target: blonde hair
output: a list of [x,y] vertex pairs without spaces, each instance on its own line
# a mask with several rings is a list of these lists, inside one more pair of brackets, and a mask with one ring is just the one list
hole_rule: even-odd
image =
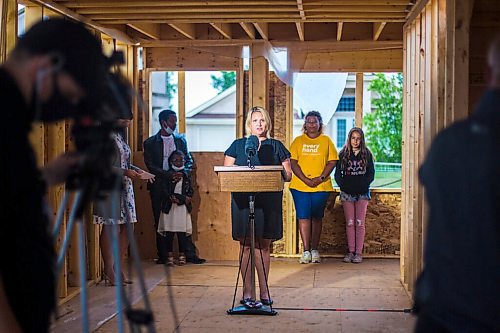
[[261,107],[257,106],[255,106],[250,109],[247,114],[245,123],[245,127],[246,135],[247,137],[251,135],[252,134],[251,129],[252,114],[255,112],[260,112],[262,115],[266,123],[266,135],[269,139],[270,137],[270,133],[272,128],[271,119],[267,110]]

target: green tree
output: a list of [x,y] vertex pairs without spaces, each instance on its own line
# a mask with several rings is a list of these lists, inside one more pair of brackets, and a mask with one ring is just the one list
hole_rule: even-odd
[[232,71],[221,71],[221,76],[211,75],[212,82],[212,86],[220,91],[218,92],[221,93],[232,86],[236,84],[236,73]]
[[177,91],[177,84],[172,83],[175,73],[173,72],[165,72],[166,78],[165,83],[166,81],[166,85],[165,90],[168,100],[168,108],[171,109],[173,107],[171,102],[174,96],[174,95]]
[[380,162],[393,162],[400,163],[402,152],[402,94],[403,78],[401,73],[391,76],[387,76],[380,73],[375,75],[368,89],[378,95],[371,101],[375,108],[369,113],[364,116],[364,123],[366,127],[366,139],[373,154],[376,160]]

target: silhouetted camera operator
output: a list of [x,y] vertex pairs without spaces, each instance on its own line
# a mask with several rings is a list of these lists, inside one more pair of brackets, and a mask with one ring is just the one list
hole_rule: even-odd
[[33,121],[52,121],[83,116],[96,116],[91,114],[81,115],[79,107],[84,99],[90,105],[98,105],[103,91],[102,86],[107,75],[106,62],[100,42],[82,25],[64,19],[51,19],[36,24],[20,38],[17,45],[0,69],[0,97],[3,119],[0,126],[2,153],[4,157],[0,173],[2,197],[1,205],[0,254],[0,332],[47,332],[50,324],[50,316],[55,304],[54,252],[53,243],[48,234],[49,220],[46,212],[44,198],[46,186],[63,182],[80,161],[79,154],[64,154],[47,163],[41,170],[37,169],[34,153],[28,138]]

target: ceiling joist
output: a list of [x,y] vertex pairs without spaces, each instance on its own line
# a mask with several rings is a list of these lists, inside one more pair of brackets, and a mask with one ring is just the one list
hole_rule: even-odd
[[127,25],[154,40],[159,40],[160,38],[160,26],[159,24],[147,23],[136,23],[134,24],[132,23]]
[[302,22],[296,22],[296,27],[300,42],[305,40],[304,31],[304,23]]
[[268,23],[262,22],[259,23],[255,22],[253,23],[255,28],[259,33],[264,40],[269,40]]
[[[143,43],[149,41],[154,42],[183,40],[185,38],[193,42],[214,41],[252,41],[267,40],[275,42],[308,41],[333,41],[359,40],[377,42],[384,41],[402,41],[402,36],[395,27],[402,27],[428,0],[187,0],[183,1],[163,0],[33,0],[34,4],[44,6],[57,12],[89,24],[105,34],[118,39]],[[391,29],[385,29],[386,24],[391,22]]]
[[231,24],[227,23],[210,23],[211,26],[216,30],[224,37],[227,39],[232,39],[232,31]]
[[337,27],[337,41],[341,41],[342,36],[343,24],[345,23],[341,22],[338,22]]
[[386,25],[386,22],[377,22],[373,23],[373,40],[376,41],[378,40],[383,30]]
[[171,27],[186,37],[190,39],[196,39],[196,31],[195,24],[191,23],[176,23],[174,24],[169,24]]
[[240,22],[240,25],[242,28],[246,33],[249,37],[250,39],[255,40],[255,27],[252,25],[248,23],[242,22]]

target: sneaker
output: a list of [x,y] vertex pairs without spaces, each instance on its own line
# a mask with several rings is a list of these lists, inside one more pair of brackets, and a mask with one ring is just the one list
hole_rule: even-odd
[[172,257],[168,257],[166,263],[167,266],[174,266],[174,258]]
[[361,263],[363,260],[362,256],[360,255],[362,254],[355,254],[352,260],[353,263]]
[[304,251],[301,258],[299,259],[299,263],[304,264],[310,263],[312,259],[311,256],[311,252],[309,251]]
[[313,250],[311,251],[312,263],[320,263],[321,259],[320,258],[319,252],[317,250]]
[[353,253],[349,252],[345,255],[345,256],[343,260],[345,263],[349,263],[353,260],[355,255]]

